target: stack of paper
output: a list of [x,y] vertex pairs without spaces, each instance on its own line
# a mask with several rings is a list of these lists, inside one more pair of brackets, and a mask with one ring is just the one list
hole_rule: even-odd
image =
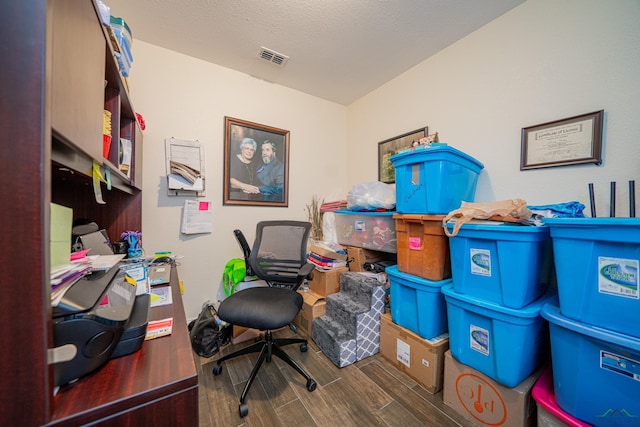
[[347,266],[347,255],[342,246],[336,243],[320,241],[314,241],[310,248],[310,252],[307,260],[315,265],[316,269],[323,270],[330,270]]
[[73,262],[52,270],[50,275],[51,287],[51,298],[52,306],[57,306],[63,295],[70,287],[87,274],[91,272],[92,268],[90,263],[84,262]]

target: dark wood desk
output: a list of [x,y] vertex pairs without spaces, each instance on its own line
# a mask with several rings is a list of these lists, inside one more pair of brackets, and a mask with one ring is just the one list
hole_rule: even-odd
[[198,378],[189,337],[176,268],[171,268],[172,305],[150,308],[149,321],[173,317],[173,334],[144,342],[140,350],[132,354],[111,360],[103,367],[72,385],[62,388],[54,399],[54,411],[49,425],[64,426],[73,426],[95,423],[102,425],[129,425],[133,426],[158,425],[198,426]]

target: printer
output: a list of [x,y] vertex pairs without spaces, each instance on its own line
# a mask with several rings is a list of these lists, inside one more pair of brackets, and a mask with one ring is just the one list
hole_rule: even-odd
[[66,348],[68,356],[54,364],[54,385],[59,386],[72,382],[102,367],[109,359],[131,353],[139,349],[144,340],[148,322],[149,294],[136,295],[136,287],[126,280],[124,271],[116,266],[109,270],[95,272],[79,280],[70,287],[56,306],[52,307],[54,348]]

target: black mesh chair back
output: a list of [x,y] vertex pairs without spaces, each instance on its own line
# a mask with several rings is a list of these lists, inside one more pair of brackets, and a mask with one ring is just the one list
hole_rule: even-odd
[[262,221],[257,224],[255,241],[249,257],[249,263],[254,275],[265,281],[272,286],[287,286],[297,289],[305,278],[299,275],[301,267],[307,264],[307,244],[311,226],[310,222],[290,221]]
[[289,356],[280,347],[295,343],[300,344],[300,351],[307,352],[308,342],[303,338],[274,338],[272,332],[291,324],[302,306],[303,298],[296,290],[311,273],[314,267],[306,258],[307,241],[311,227],[311,223],[295,221],[262,221],[257,224],[255,241],[251,251],[241,230],[233,231],[245,255],[248,274],[256,276],[266,282],[268,286],[251,287],[234,293],[221,302],[217,313],[221,319],[231,324],[264,331],[264,338],[260,341],[219,358],[213,370],[214,375],[221,375],[223,362],[238,356],[259,352],[258,358],[246,383],[240,398],[239,413],[242,418],[248,414],[248,407],[246,403],[247,394],[263,362],[270,363],[274,354],[289,365],[305,378],[308,392],[314,391],[316,387],[315,381]]

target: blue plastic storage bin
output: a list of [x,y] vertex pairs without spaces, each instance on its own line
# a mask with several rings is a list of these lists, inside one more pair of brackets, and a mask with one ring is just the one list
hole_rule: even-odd
[[[539,227],[501,224],[497,225],[463,224],[456,236],[449,237],[453,286],[456,292],[498,303],[509,308],[519,309],[532,302],[545,292],[552,280],[552,246],[548,227]],[[447,223],[450,232],[453,228],[453,223]]]
[[548,356],[548,330],[547,323],[540,315],[540,310],[545,303],[555,300],[555,295],[548,294],[519,310],[506,308],[498,304],[455,292],[452,285],[442,286],[447,305],[448,327],[451,353],[455,359],[485,374],[506,387],[515,387],[537,369]]
[[391,311],[392,320],[397,324],[417,334],[426,339],[431,339],[447,331],[448,326],[447,319],[446,303],[441,290],[442,286],[452,283],[450,279],[435,282],[416,276],[398,271],[397,265],[386,269],[390,283]]
[[396,211],[405,214],[446,214],[460,207],[462,201],[473,202],[479,173],[484,167],[482,163],[470,156],[456,149],[446,145],[435,145],[431,147],[413,150],[393,155],[390,159],[395,169],[396,201]]
[[597,426],[640,426],[640,339],[577,321],[562,315],[557,305],[546,304],[540,313],[549,322],[555,397],[557,404],[566,412],[576,418]]
[[543,220],[550,229],[553,244],[555,265],[557,277],[560,310],[563,315],[575,320],[637,337],[640,337],[640,293],[639,289],[640,245],[640,218],[548,218]]

